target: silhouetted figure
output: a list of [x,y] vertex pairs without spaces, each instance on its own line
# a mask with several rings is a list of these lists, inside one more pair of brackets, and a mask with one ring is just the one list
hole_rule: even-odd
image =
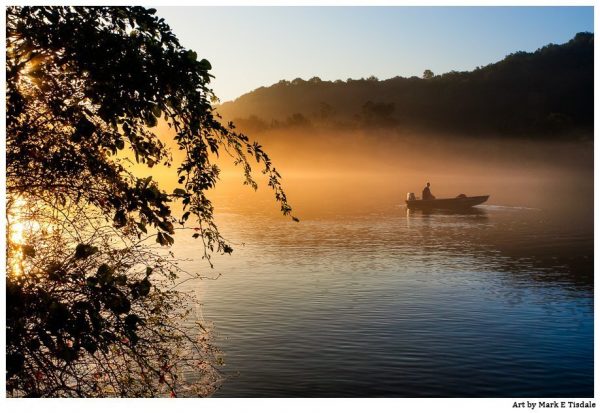
[[423,189],[422,194],[422,199],[425,200],[435,199],[435,196],[433,196],[430,190],[430,183],[428,182],[426,187]]

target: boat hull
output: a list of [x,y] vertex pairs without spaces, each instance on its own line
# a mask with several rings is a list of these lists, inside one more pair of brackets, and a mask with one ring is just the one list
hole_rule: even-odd
[[467,209],[485,202],[489,199],[489,195],[485,195],[483,196],[465,197],[457,198],[422,200],[407,200],[406,203],[408,209],[435,209],[454,210]]

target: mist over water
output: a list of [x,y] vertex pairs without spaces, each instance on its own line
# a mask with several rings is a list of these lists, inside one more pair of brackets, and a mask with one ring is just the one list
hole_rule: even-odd
[[[431,182],[433,193],[439,198],[452,198],[462,193],[469,195],[491,195],[488,204],[525,207],[559,211],[593,207],[593,147],[591,142],[568,143],[529,141],[522,139],[483,137],[477,139],[460,137],[397,133],[386,131],[336,133],[320,130],[306,131],[270,132],[257,137],[271,156],[283,176],[289,199],[299,216],[310,217],[330,213],[370,212],[395,205],[403,205],[407,192],[415,192],[419,198],[426,182]],[[222,193],[229,203],[233,197],[240,197],[240,204],[269,211],[268,200],[271,195],[265,188],[256,194],[239,188],[239,171],[224,168],[224,186],[215,191],[218,200]]]
[[[271,194],[265,188],[255,193],[239,186],[240,177],[227,167],[223,169],[223,185],[213,193],[220,230],[234,245],[233,256],[216,256],[212,272],[200,259],[188,263],[188,270],[219,278],[184,285],[202,299],[202,317],[214,323],[225,358],[225,381],[216,397],[352,397],[356,396],[419,397],[591,397],[593,392],[593,153],[591,143],[539,143],[501,139],[474,140],[431,136],[393,136],[388,133],[352,134],[305,131],[259,138],[281,172],[299,224],[279,216]],[[428,180],[436,197],[453,197],[459,194],[492,196],[486,204],[461,213],[407,211],[403,203],[407,192],[419,194]],[[198,258],[200,248],[179,236],[175,251],[180,258]]]

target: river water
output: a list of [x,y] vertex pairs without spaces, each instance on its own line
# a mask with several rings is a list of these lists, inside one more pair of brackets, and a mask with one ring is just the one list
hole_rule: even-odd
[[[222,232],[234,243],[234,255],[214,258],[218,279],[188,282],[185,288],[195,292],[202,303],[202,317],[215,325],[217,345],[224,351],[224,382],[214,397],[593,397],[593,212],[590,204],[560,210],[496,205],[493,199],[467,213],[413,213],[395,201],[366,212],[313,216],[298,223],[258,213],[249,213],[226,207],[218,218]],[[177,251],[180,258],[198,257],[198,246],[180,241]],[[190,271],[206,272],[206,264],[197,260],[187,264]]]

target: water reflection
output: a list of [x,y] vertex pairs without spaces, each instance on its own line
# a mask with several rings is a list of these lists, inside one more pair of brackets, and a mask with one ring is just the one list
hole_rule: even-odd
[[487,216],[487,213],[485,209],[481,207],[472,207],[464,209],[456,210],[446,210],[426,209],[424,210],[420,209],[416,209],[412,210],[406,207],[406,211],[407,217],[411,215],[416,216],[430,216],[434,215],[439,216]]
[[[514,208],[492,206],[486,207],[476,207],[469,211],[407,211],[407,228],[420,228],[422,237],[419,241],[435,246],[442,251],[458,247],[463,248],[465,252],[487,257],[486,268],[491,266],[504,273],[513,273],[526,274],[538,281],[551,283],[562,282],[583,288],[593,289],[593,227],[575,223],[574,217],[569,214],[554,215],[546,211],[532,208]],[[572,225],[564,226],[564,221],[570,221]]]
[[[593,390],[593,231],[588,216],[580,223],[575,222],[580,215],[558,217],[541,210],[496,207],[492,205],[461,213],[407,211],[399,207],[362,214],[306,220],[300,224],[254,215],[231,213],[222,218],[222,229],[234,241],[243,241],[232,257],[217,257],[215,263],[223,278],[189,286],[200,293],[204,304],[204,317],[213,321],[219,331],[230,378],[216,396],[256,397],[379,396],[591,397]],[[194,256],[191,246],[180,246],[179,254]]]

